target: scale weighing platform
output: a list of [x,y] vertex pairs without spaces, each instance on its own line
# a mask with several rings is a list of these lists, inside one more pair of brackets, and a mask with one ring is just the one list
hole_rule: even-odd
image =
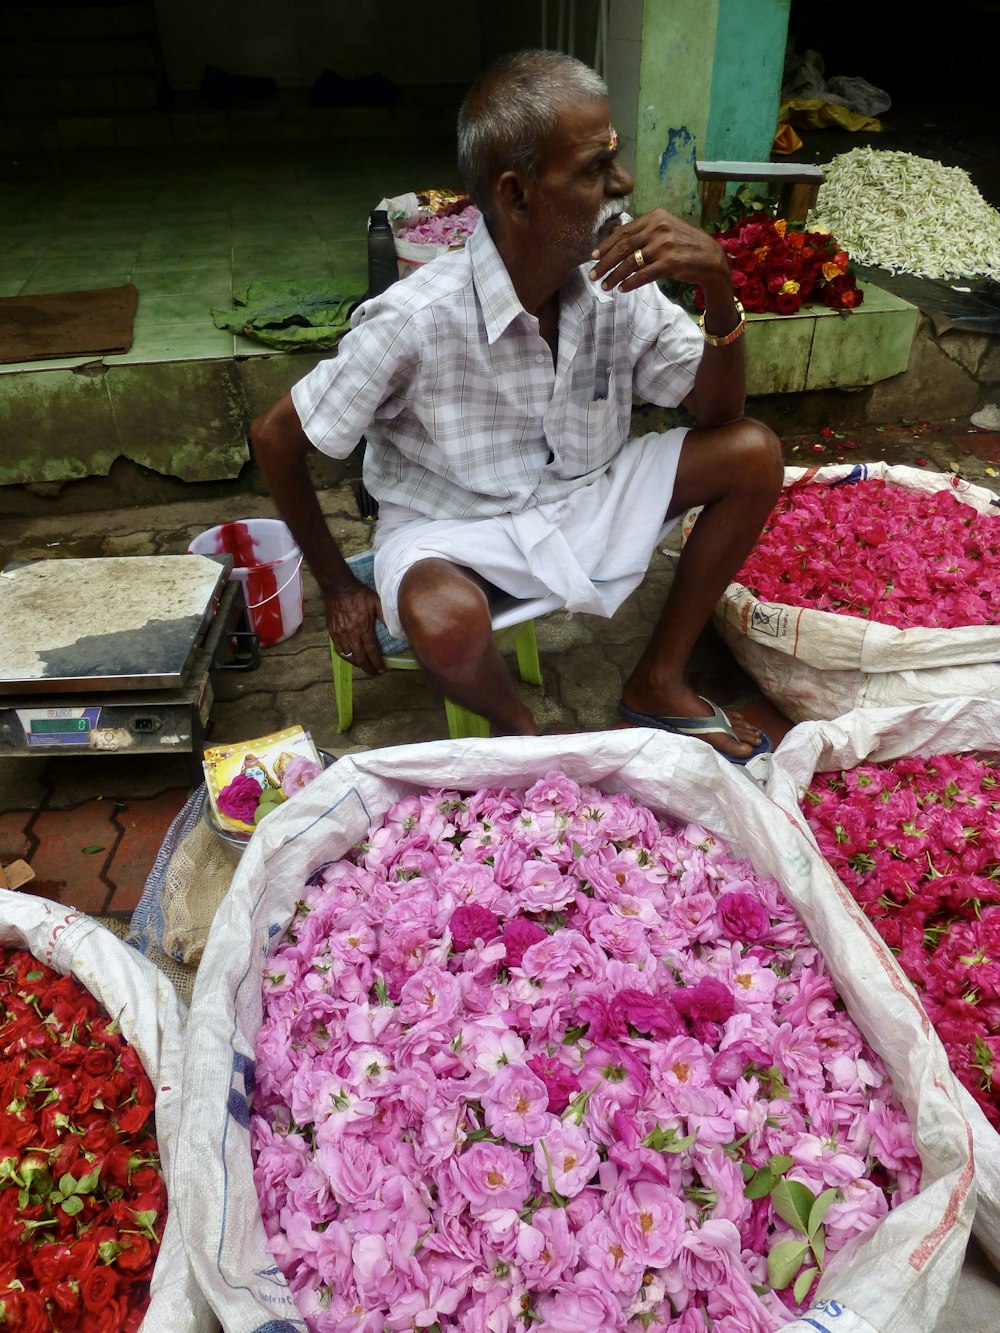
[[[147,754],[192,753],[192,770],[200,781],[202,744],[213,700],[211,673],[216,666],[250,670],[258,662],[256,637],[247,633],[242,584],[229,578],[232,556],[182,555],[15,561],[0,572],[0,756],[71,754]],[[249,655],[233,659],[234,645],[249,642]]]

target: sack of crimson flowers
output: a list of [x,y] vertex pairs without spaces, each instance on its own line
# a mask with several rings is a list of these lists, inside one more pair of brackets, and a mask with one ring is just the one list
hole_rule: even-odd
[[[902,706],[962,695],[997,696],[1000,691],[1000,510],[994,493],[953,475],[879,463],[786,469],[784,490],[759,540],[715,609],[714,624],[746,672],[792,721],[832,719],[855,708]],[[689,534],[699,510],[687,515],[683,530]]]
[[875,949],[837,894],[832,874],[800,827],[704,743],[639,729],[570,737],[434,742],[346,757],[264,824],[242,861],[208,938],[187,1027],[177,1203],[197,1277],[229,1333],[270,1329],[370,1333],[421,1328],[437,1333],[579,1333],[579,1329],[737,1333],[784,1329],[858,1333],[933,1327],[957,1285],[976,1200],[969,1134],[945,1056],[890,955]]
[[834,721],[807,723],[793,728],[777,750],[767,793],[806,826],[839,879],[844,904],[891,950],[914,985],[931,1023],[944,1043],[974,1136],[978,1201],[975,1231],[985,1250],[1000,1269],[1000,704],[996,700],[960,698],[910,707],[856,710]]
[[27,1333],[118,1333],[205,1333],[216,1326],[188,1265],[170,1186],[179,1116],[182,1011],[169,980],[94,920],[42,898],[0,890],[0,1228],[0,1328]]

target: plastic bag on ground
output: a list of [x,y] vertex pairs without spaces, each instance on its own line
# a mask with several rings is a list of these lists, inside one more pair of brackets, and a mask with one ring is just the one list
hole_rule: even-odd
[[[300,798],[275,812],[254,836],[214,922],[197,979],[187,1031],[179,1182],[185,1237],[202,1286],[229,1333],[253,1333],[265,1326],[298,1331],[304,1327],[281,1273],[269,1254],[252,1177],[248,1114],[254,1086],[254,1048],[262,1014],[261,980],[267,961],[292,917],[304,882],[318,867],[347,853],[395,799],[436,785],[468,791],[487,785],[526,785],[557,768],[575,780],[628,794],[657,813],[699,821],[779,881],[826,957],[838,991],[866,1039],[882,1056],[911,1120],[923,1165],[922,1192],[886,1216],[864,1242],[827,1272],[819,1291],[836,1315],[835,1333],[908,1333],[932,1326],[955,1292],[976,1200],[968,1129],[941,1044],[923,1032],[917,999],[893,959],[870,942],[847,909],[829,868],[794,822],[711,749],[699,741],[636,729],[571,736],[433,742],[348,756],[308,786]],[[786,1325],[787,1333],[809,1333],[830,1323],[817,1304],[812,1315]]]
[[[836,718],[858,707],[892,707],[966,695],[1000,697],[1000,625],[977,625],[946,629],[900,629],[858,617],[758,600],[748,588],[734,581],[727,589],[714,611],[714,624],[744,670],[755,680],[767,697],[793,722]],[[785,469],[785,487],[795,483],[833,485],[878,478],[921,493],[947,490],[982,513],[996,513],[994,493],[953,475],[882,463]],[[691,511],[683,522],[683,536],[689,533],[699,511]]]
[[210,1333],[217,1325],[194,1277],[182,1239],[181,1210],[177,1207],[175,1186],[177,1136],[180,1118],[183,1010],[168,980],[149,962],[129,948],[93,919],[39,897],[0,890],[0,945],[25,949],[61,974],[74,976],[102,1005],[111,1016],[119,1016],[121,1034],[136,1051],[156,1091],[155,1114],[157,1144],[168,1192],[168,1216],[151,1281],[150,1301],[139,1333]]
[[[970,751],[1000,751],[1000,701],[984,699],[958,698],[914,707],[856,710],[833,721],[804,723],[790,730],[777,749],[766,793],[793,816],[810,840],[814,841],[805,820],[798,814],[801,793],[816,773],[854,768],[862,762],[885,762],[907,755],[929,755]],[[1000,1269],[1000,1138],[972,1097],[959,1086],[962,1107],[970,1123],[974,1140],[978,1199],[974,1231],[996,1268]],[[1000,1300],[995,1326],[1000,1328]]]

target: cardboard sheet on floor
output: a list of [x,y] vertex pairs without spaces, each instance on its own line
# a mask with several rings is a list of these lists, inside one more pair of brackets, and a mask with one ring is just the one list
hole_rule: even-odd
[[139,294],[132,283],[120,287],[0,298],[0,363],[25,362],[69,357],[82,354],[127,352],[132,347],[134,318]]

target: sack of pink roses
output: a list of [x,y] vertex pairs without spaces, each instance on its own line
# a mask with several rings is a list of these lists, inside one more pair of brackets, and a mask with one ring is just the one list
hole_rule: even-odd
[[[772,702],[792,721],[832,719],[855,708],[901,706],[963,695],[1000,696],[1000,515],[993,492],[954,476],[911,467],[874,463],[786,469],[784,492],[760,540],[714,610],[715,626],[742,666]],[[699,510],[686,515],[682,533],[690,534]]]
[[[183,1009],[168,978],[93,919],[40,897],[0,889],[0,938],[5,986],[13,986],[2,1007],[5,1086],[20,1093],[4,1106],[0,1171],[8,1227],[16,1215],[30,1218],[20,1235],[6,1234],[0,1266],[0,1305],[4,1327],[87,1330],[139,1329],[139,1333],[209,1333],[217,1326],[188,1261],[173,1192],[181,1087]],[[122,1062],[134,1052],[148,1081],[143,1094]],[[155,1153],[144,1155],[154,1140],[145,1134],[151,1109],[155,1126]],[[16,1066],[23,1050],[31,1051],[33,1062],[22,1072]],[[39,1025],[33,1030],[24,1025],[33,1012]],[[165,1225],[161,1199],[168,1198]],[[80,983],[67,989],[65,977]],[[114,1053],[121,1038],[125,1053]]]
[[[997,1269],[1000,1265],[1000,951],[1000,702],[977,698],[959,698],[907,707],[855,710],[833,721],[807,722],[793,728],[778,747],[766,792],[804,827],[838,875],[843,903],[867,930],[878,931],[877,949],[889,944],[915,986],[950,1059],[974,1139],[978,1204],[974,1232]],[[982,1327],[1000,1327],[1000,1290],[990,1320]]]
[[213,924],[195,986],[186,1040],[179,1173],[185,1240],[199,1280],[228,1333],[275,1329],[578,1333],[578,1329],[861,1333],[933,1327],[956,1290],[976,1203],[969,1133],[946,1058],[891,956],[861,929],[805,832],[740,773],[700,742],[637,729],[566,737],[432,742],[347,756],[266,821],[249,846]]

